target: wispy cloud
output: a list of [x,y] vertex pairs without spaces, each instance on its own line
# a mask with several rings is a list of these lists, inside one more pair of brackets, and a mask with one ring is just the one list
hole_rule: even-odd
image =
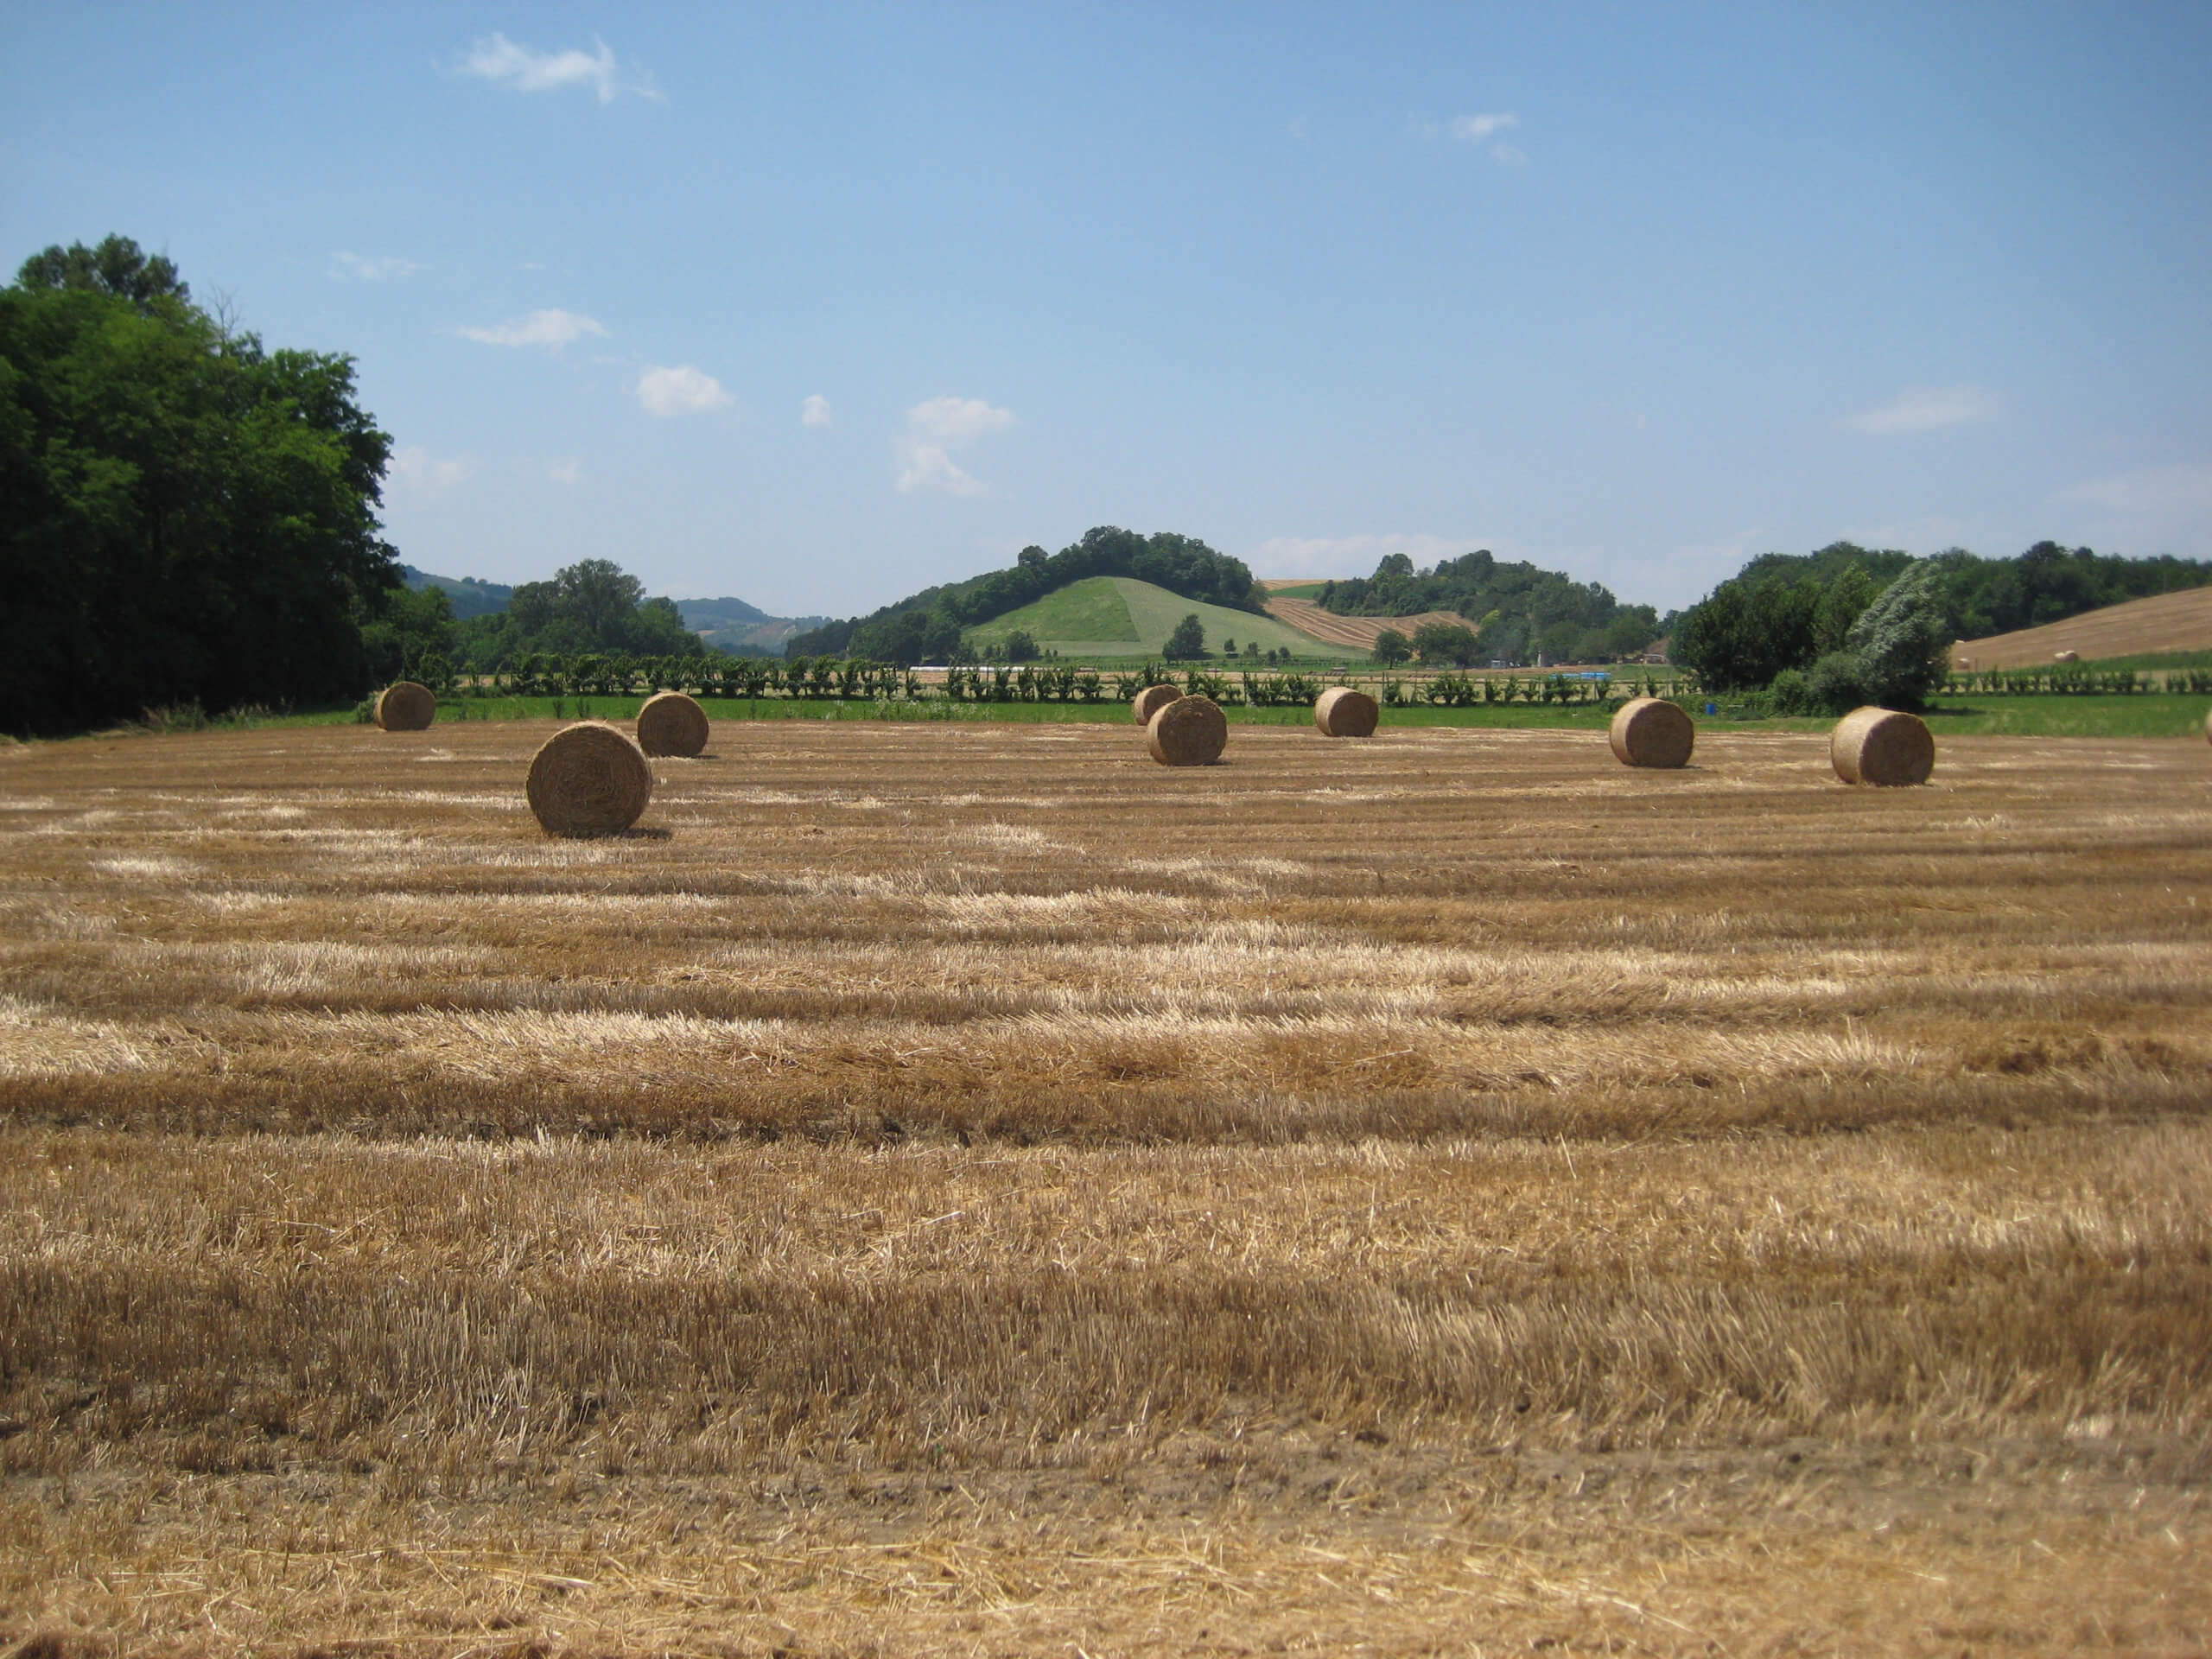
[[648,366],[640,375],[634,390],[641,404],[649,414],[662,419],[709,412],[730,405],[733,397],[715,377],[690,365],[671,366]]
[[1999,412],[2000,402],[1992,392],[1973,385],[1945,387],[1909,387],[1885,404],[1845,416],[1837,424],[1843,429],[1876,435],[1910,435],[1986,421]]
[[377,282],[404,279],[424,268],[416,262],[395,257],[366,257],[350,251],[340,251],[332,255],[332,276]]
[[1507,111],[1459,115],[1440,126],[1432,124],[1423,130],[1432,137],[1446,133],[1458,141],[1487,148],[1490,156],[1503,165],[1523,165],[1529,160],[1525,153],[1513,143],[1503,142],[1490,143],[1494,137],[1521,124],[1517,115]]
[[829,400],[821,395],[810,395],[803,401],[800,416],[801,424],[807,428],[827,428],[833,424],[833,413]]
[[992,406],[983,400],[946,396],[927,400],[909,409],[906,431],[893,444],[899,467],[897,486],[901,493],[936,493],[963,497],[976,497],[991,494],[990,487],[965,471],[951,457],[950,450],[1015,424],[1012,411]]
[[1459,556],[1485,544],[1478,539],[1455,539],[1427,533],[1369,533],[1334,538],[1280,537],[1260,542],[1245,557],[1256,577],[1344,577],[1369,575],[1385,556],[1400,553],[1408,556],[1418,567]]
[[391,453],[385,471],[385,482],[397,493],[423,498],[442,495],[476,474],[479,463],[472,455],[437,458],[424,446],[409,445],[397,447]]
[[581,461],[577,458],[569,457],[550,462],[546,466],[546,475],[550,480],[562,485],[572,486],[580,483],[584,476]]
[[1480,143],[1499,131],[1518,127],[1518,117],[1511,113],[1484,113],[1455,117],[1448,125],[1452,137],[1466,142]]
[[459,65],[456,72],[525,92],[555,92],[572,87],[588,88],[603,105],[626,93],[658,102],[666,101],[645,71],[620,65],[606,41],[594,36],[593,53],[575,48],[543,52],[512,41],[500,33],[476,41]]
[[2088,480],[2062,492],[2059,499],[2086,503],[2133,516],[2183,517],[2212,512],[2212,462],[2197,462],[2140,469]]
[[540,346],[558,350],[585,336],[607,338],[608,331],[591,316],[556,309],[542,309],[531,312],[524,316],[488,327],[461,327],[455,331],[462,337],[485,344],[508,347]]

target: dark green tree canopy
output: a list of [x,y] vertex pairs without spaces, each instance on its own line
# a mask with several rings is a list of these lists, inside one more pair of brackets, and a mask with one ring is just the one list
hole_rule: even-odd
[[257,335],[232,330],[192,305],[173,267],[113,237],[95,248],[50,249],[27,262],[22,280],[0,292],[0,577],[9,598],[0,611],[0,730],[60,732],[190,700],[209,708],[347,700],[367,690],[371,671],[359,631],[399,582],[376,515],[391,440],[356,404],[351,358],[264,347]]
[[[1704,686],[1719,692],[1767,687],[1786,671],[1808,676],[1812,702],[1827,708],[1853,694],[1909,709],[1942,680],[1925,665],[1941,658],[1949,642],[2038,626],[2114,603],[2212,583],[2212,562],[2105,556],[2045,541],[2012,559],[1986,559],[1956,548],[1916,562],[1904,551],[1868,550],[1840,541],[1805,556],[1769,553],[1756,558],[1680,617],[1673,635],[1673,659],[1697,670]],[[1887,604],[1909,574],[1913,588]]]
[[1476,632],[1466,626],[1440,620],[1423,622],[1414,632],[1409,644],[1424,666],[1450,666],[1464,668],[1471,666],[1479,658],[1479,647]]
[[1179,621],[1167,637],[1163,648],[1163,656],[1168,662],[1198,660],[1205,656],[1205,636],[1201,620],[1196,613],[1190,613]]
[[517,664],[528,654],[682,657],[712,654],[696,633],[687,626],[674,600],[646,596],[642,582],[607,559],[588,559],[560,569],[550,579],[515,586],[505,610],[471,618],[458,626],[457,642],[460,657],[471,669],[488,671]]
[[1484,654],[1515,661],[1544,652],[1557,658],[1631,656],[1639,652],[1661,632],[1660,620],[1651,606],[1621,604],[1603,584],[1578,582],[1561,573],[1544,570],[1524,562],[1500,563],[1489,550],[1480,550],[1418,571],[1408,555],[1384,556],[1372,576],[1325,583],[1316,601],[1323,608],[1344,615],[1409,616],[1442,609],[1483,620],[1482,645]]
[[65,249],[55,244],[26,259],[18,272],[17,285],[27,289],[73,289],[92,291],[128,301],[143,311],[159,297],[189,304],[189,290],[172,262],[163,255],[147,256],[132,239],[111,234],[92,249],[79,242]]

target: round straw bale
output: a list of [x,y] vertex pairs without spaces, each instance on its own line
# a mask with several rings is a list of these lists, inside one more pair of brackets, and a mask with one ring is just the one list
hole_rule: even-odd
[[620,833],[636,822],[650,799],[653,775],[644,753],[627,734],[603,721],[585,721],[570,724],[548,740],[535,754],[527,777],[526,795],[532,811],[548,834],[568,837],[586,837]]
[[1219,760],[1228,740],[1227,721],[1220,708],[1210,698],[1195,696],[1179,697],[1154,714],[1147,728],[1147,748],[1153,758],[1163,765],[1181,766],[1210,765]]
[[1157,712],[1183,695],[1177,688],[1171,684],[1163,683],[1148,686],[1137,694],[1133,700],[1133,713],[1137,724],[1148,727],[1153,717]]
[[2079,651],[2069,649],[2060,651],[2055,653],[2055,662],[2064,664],[2079,663]]
[[1360,738],[1372,735],[1379,721],[1379,708],[1374,696],[1350,687],[1337,686],[1324,690],[1315,702],[1314,715],[1317,728],[1324,736]]
[[648,699],[641,708],[637,722],[638,743],[647,755],[694,757],[704,750],[709,734],[709,721],[699,703],[688,695],[678,691],[664,691]]
[[1626,766],[1655,768],[1680,768],[1689,760],[1694,743],[1694,728],[1689,715],[1675,702],[1653,696],[1638,696],[1624,704],[1613,716],[1609,728],[1609,742],[1617,758]]
[[401,681],[386,687],[378,698],[374,711],[377,724],[385,731],[414,731],[426,729],[433,723],[436,709],[436,697],[427,687],[415,682]]
[[2208,712],[2205,725],[2205,733],[2208,742],[2212,742],[2212,712]]
[[1866,705],[1846,715],[1834,728],[1831,740],[1831,760],[1838,777],[1847,783],[1883,786],[1915,785],[1926,782],[1935,762],[1935,743],[1926,723],[1911,714]]

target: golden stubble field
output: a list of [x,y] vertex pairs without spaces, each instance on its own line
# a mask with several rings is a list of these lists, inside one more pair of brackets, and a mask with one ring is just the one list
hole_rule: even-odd
[[83,741],[0,753],[0,1640],[71,1652],[1512,1652],[2200,1651],[2212,1637],[2212,756],[2200,743],[1955,740],[1925,790],[1845,790],[1814,736],[1707,734],[1688,772],[1625,772],[1594,734],[1391,729],[1366,745],[1238,727],[1224,767],[1158,769],[1128,727],[780,722],[720,726],[706,758],[666,761],[641,830],[611,842],[548,842],[521,804],[522,772],[549,724],[300,729]]

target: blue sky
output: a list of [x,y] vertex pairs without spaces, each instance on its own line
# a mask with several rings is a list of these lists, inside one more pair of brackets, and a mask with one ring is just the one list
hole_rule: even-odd
[[675,595],[739,594],[779,613],[858,612],[1109,523],[1196,535],[1268,575],[1363,574],[1391,550],[1425,562],[1485,545],[1667,607],[1688,602],[1758,551],[1805,551],[1834,539],[2007,556],[2044,537],[2128,554],[2212,554],[2212,8],[2196,6],[981,7],[131,7],[106,10],[0,4],[0,261],[117,231],[175,257],[201,300],[224,296],[268,342],[353,353],[364,402],[396,440],[386,534],[418,567],[515,582],[606,556]]

